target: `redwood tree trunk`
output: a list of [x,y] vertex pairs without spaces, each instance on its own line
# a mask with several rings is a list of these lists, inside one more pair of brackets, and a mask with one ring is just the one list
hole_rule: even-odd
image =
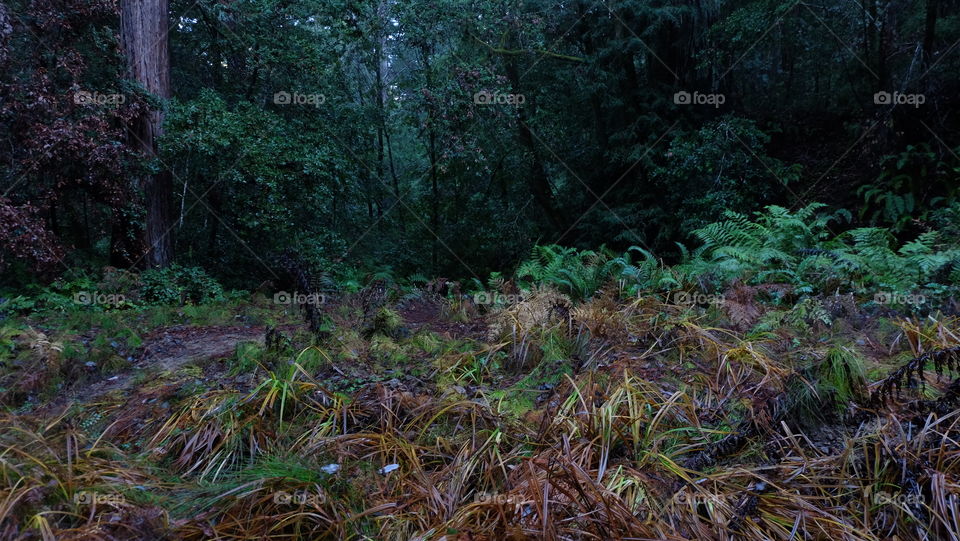
[[[170,64],[168,44],[168,0],[121,0],[121,38],[130,78],[138,82],[149,93],[162,100],[170,98]],[[146,215],[143,236],[146,247],[144,259],[148,267],[162,267],[168,265],[173,258],[172,219],[172,179],[169,171],[163,171],[154,175],[147,175],[140,180],[140,186],[144,194]],[[134,120],[129,127],[132,145],[148,160],[157,156],[157,141],[161,134],[164,114],[161,108],[146,112]]]

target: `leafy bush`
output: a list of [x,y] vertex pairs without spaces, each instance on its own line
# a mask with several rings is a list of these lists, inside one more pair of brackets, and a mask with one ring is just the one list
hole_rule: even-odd
[[[655,207],[668,210],[666,215],[649,216],[667,227],[668,233],[660,232],[660,240],[666,240],[705,225],[721,217],[724,210],[747,211],[773,201],[784,184],[791,184],[800,178],[800,166],[788,164],[765,154],[764,150],[771,138],[751,120],[732,116],[725,116],[715,121],[707,123],[697,131],[677,135],[671,142],[662,162],[653,169],[652,177],[665,197]],[[648,213],[648,209],[636,209],[642,213]],[[758,168],[758,161],[766,166]]]
[[196,267],[183,267],[175,264],[163,269],[151,269],[141,273],[141,294],[144,301],[155,304],[172,304],[199,303],[223,299],[223,288],[216,280],[208,275],[203,269]]
[[955,202],[960,191],[957,179],[960,174],[960,166],[941,160],[926,142],[918,145],[909,145],[899,154],[886,156],[882,161],[883,170],[876,182],[859,188],[858,193],[865,200],[860,212],[861,217],[869,216],[870,223],[888,225],[895,231],[903,230],[913,219],[925,220],[932,209]]
[[48,310],[59,312],[65,312],[78,309],[82,307],[93,310],[105,310],[130,306],[126,303],[115,303],[107,305],[89,302],[91,294],[112,292],[116,291],[106,289],[94,279],[81,271],[71,271],[73,275],[70,279],[60,278],[46,285],[36,284],[31,284],[22,289],[22,293],[8,296],[0,294],[0,314],[8,315]]

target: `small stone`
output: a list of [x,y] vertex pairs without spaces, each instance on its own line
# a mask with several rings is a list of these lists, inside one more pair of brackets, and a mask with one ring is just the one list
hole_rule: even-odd
[[384,474],[388,474],[400,468],[399,464],[394,463],[385,466],[379,470],[379,473]]

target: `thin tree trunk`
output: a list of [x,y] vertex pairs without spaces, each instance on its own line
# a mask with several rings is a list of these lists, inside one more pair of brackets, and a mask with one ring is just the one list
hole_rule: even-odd
[[[386,119],[386,101],[387,97],[384,72],[386,62],[384,58],[385,38],[383,28],[379,26],[376,42],[376,89],[378,100],[378,119],[379,123],[378,136],[378,171],[381,176],[381,182],[384,182],[383,175],[384,166],[383,162],[385,158],[384,154],[385,150],[392,181],[392,188],[393,194],[397,201],[394,205],[397,209],[401,231],[406,231],[405,216],[403,207],[399,202],[401,198],[398,179],[396,174],[390,137]],[[386,3],[380,3],[378,24],[387,24]]]
[[[382,38],[378,35],[376,39],[375,52],[376,96],[377,118],[377,133],[376,137],[377,153],[377,159],[376,170],[378,181],[381,185],[385,185],[385,143],[384,97],[383,78],[381,65],[382,49]],[[381,232],[384,226],[383,221],[378,221]],[[393,196],[398,197],[396,193]]]
[[386,142],[388,159],[392,182],[393,189],[398,201],[398,213],[401,231],[405,233],[406,231],[406,214],[403,205],[399,203],[401,196],[398,177],[396,172],[391,139],[389,132],[385,125],[384,131]]
[[924,68],[928,68],[932,63],[932,54],[935,43],[935,35],[937,19],[938,0],[926,0],[925,27],[923,43],[923,50],[922,59]]
[[[219,224],[219,220],[213,220],[210,226],[207,245],[207,254],[211,259],[216,260],[218,253],[217,247],[218,245],[217,241],[218,237]],[[221,192],[217,190],[212,190],[207,194],[208,202],[212,211],[218,214],[222,211],[222,206],[223,200]]]
[[[531,107],[532,103],[528,102],[517,108],[517,119],[520,141],[532,157],[532,169],[530,177],[530,188],[532,195],[543,211],[551,226],[559,231],[564,231],[564,221],[555,207],[552,189],[531,131],[527,122],[526,111],[525,107]],[[521,94],[520,83],[520,78],[517,66],[513,58],[509,57],[506,61],[507,76],[511,83],[512,93]]]
[[[427,127],[428,137],[428,152],[431,187],[431,219],[432,237],[431,262],[433,270],[437,272],[438,262],[439,206],[439,183],[437,166],[438,160],[436,141],[435,118],[434,104],[430,104],[427,109],[428,113]],[[428,45],[421,45],[426,83],[426,89],[429,94],[429,99],[433,99],[433,82],[430,61],[430,51]]]

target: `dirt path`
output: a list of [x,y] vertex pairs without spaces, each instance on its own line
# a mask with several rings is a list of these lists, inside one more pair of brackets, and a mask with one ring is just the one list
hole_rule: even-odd
[[83,385],[69,390],[60,398],[50,403],[47,407],[58,410],[73,402],[90,402],[110,392],[126,390],[133,386],[136,376],[145,372],[157,374],[174,371],[188,364],[224,358],[233,354],[238,343],[245,341],[255,341],[262,344],[266,330],[265,326],[225,326],[191,327],[182,325],[157,329],[147,336],[135,362],[122,372],[87,385]]
[[413,334],[424,328],[448,338],[471,338],[479,340],[485,336],[487,331],[487,323],[481,318],[477,318],[465,323],[446,321],[441,315],[441,306],[437,303],[424,300],[414,300],[397,311]]
[[[144,344],[137,352],[131,365],[119,372],[92,382],[83,383],[67,388],[60,396],[41,409],[48,411],[61,411],[73,403],[87,403],[92,402],[110,393],[129,390],[146,375],[148,377],[173,372],[184,366],[226,358],[234,354],[237,344],[244,341],[255,341],[262,344],[267,330],[265,326],[210,326],[200,327],[184,325],[156,329],[144,338]],[[480,318],[464,323],[446,321],[442,316],[439,303],[417,300],[399,310],[404,322],[414,332],[423,328],[450,338],[467,338],[480,339],[486,334],[486,325]],[[278,328],[281,332],[290,333],[297,329],[298,325],[285,325]]]

